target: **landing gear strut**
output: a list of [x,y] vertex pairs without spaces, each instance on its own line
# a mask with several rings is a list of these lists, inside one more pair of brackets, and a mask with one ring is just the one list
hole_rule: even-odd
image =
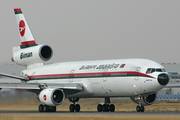
[[80,105],[75,103],[79,101],[79,98],[69,98],[69,101],[73,103],[69,106],[70,113],[71,112],[75,112],[73,111],[78,112],[80,111]]
[[49,106],[40,104],[38,109],[40,113],[41,112],[56,112],[56,106]]
[[139,112],[144,112],[145,109],[143,105],[141,105],[141,99],[144,99],[142,97],[144,96],[139,95],[137,99],[138,99],[139,104],[136,108],[136,111]]
[[105,104],[101,105],[103,104],[98,104],[97,109],[98,112],[103,112],[101,111],[106,112],[110,112],[108,111],[113,112],[115,111],[115,107],[114,104],[112,104],[109,105],[110,102],[111,104],[110,100],[110,98],[108,97],[106,98],[105,99]]

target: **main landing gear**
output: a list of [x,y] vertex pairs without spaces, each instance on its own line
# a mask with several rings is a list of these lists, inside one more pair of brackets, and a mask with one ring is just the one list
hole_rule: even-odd
[[39,112],[56,112],[56,106],[49,106],[40,104],[38,110],[39,108]]
[[115,111],[115,107],[114,104],[112,104],[109,105],[110,102],[111,104],[110,100],[110,98],[108,97],[106,98],[105,99],[105,104],[101,105],[103,104],[98,104],[97,109],[98,112],[110,112],[108,111],[113,112]]
[[79,98],[69,98],[69,101],[73,103],[69,106],[70,113],[71,112],[79,112],[80,110],[80,105],[75,103],[79,101]]

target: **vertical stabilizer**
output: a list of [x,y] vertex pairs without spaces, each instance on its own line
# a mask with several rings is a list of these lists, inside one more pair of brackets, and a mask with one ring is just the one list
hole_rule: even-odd
[[17,22],[19,29],[19,33],[21,41],[20,49],[21,47],[21,49],[33,46],[36,46],[37,45],[33,36],[29,27],[23,14],[20,8],[15,8],[14,10]]
[[21,44],[22,45],[13,47],[13,54],[12,61],[16,63],[17,64],[22,65],[27,67],[27,69],[36,67],[41,66],[42,66],[44,62],[50,60],[52,56],[53,52],[51,48],[47,45],[42,44],[40,45],[36,44],[35,40],[28,25],[24,16],[20,8],[18,8],[14,9],[14,10],[16,17],[17,22],[19,29],[19,33],[21,41]]

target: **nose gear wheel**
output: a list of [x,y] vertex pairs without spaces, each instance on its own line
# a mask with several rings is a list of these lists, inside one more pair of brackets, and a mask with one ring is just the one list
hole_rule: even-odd
[[144,112],[145,109],[144,106],[137,106],[136,109],[137,112]]

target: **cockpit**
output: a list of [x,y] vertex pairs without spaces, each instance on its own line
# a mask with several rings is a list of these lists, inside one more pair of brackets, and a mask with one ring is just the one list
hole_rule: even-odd
[[155,72],[165,72],[167,71],[163,68],[148,68],[146,72],[146,74],[149,74]]

